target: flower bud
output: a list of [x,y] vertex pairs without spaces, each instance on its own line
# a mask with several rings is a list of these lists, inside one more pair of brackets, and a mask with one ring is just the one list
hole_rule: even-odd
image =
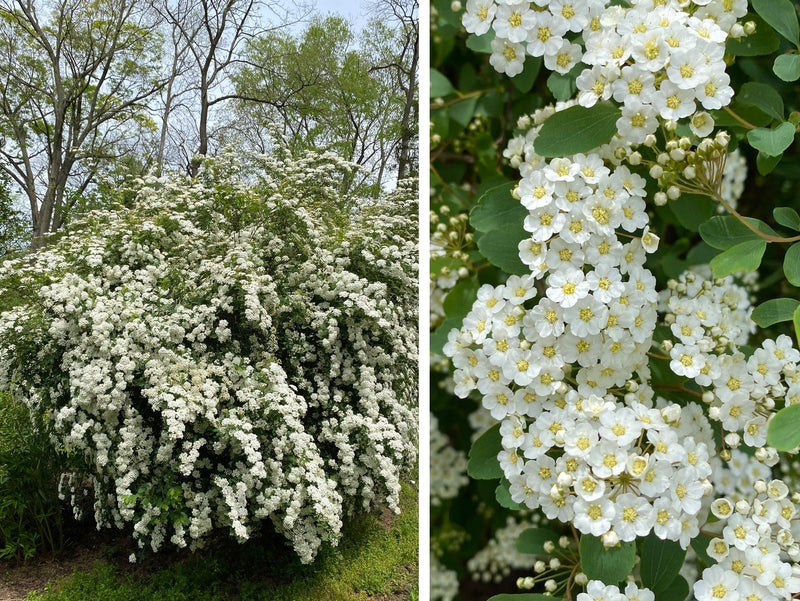
[[609,530],[601,536],[601,539],[605,548],[609,548],[614,547],[619,544],[620,540],[618,534],[613,530]]

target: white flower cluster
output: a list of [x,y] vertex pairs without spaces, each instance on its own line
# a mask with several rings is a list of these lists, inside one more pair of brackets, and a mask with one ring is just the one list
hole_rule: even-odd
[[577,601],[654,601],[655,597],[654,593],[650,590],[646,588],[639,588],[635,583],[631,582],[627,583],[624,593],[615,585],[607,585],[601,581],[596,580],[592,580],[587,583],[586,592],[582,592],[577,595]]
[[[520,258],[532,271],[526,276],[511,276],[503,286],[483,286],[461,329],[452,331],[444,352],[453,358],[456,395],[464,397],[477,388],[493,418],[500,420],[503,450],[498,457],[514,501],[542,511],[550,519],[573,523],[580,532],[603,537],[607,545],[633,540],[654,530],[659,537],[679,541],[685,548],[699,530],[698,515],[711,490],[709,461],[710,429],[697,404],[683,408],[661,402],[655,408],[646,357],[656,322],[656,280],[644,266],[646,252],[655,250],[659,239],[649,232],[644,200],[644,180],[623,166],[610,169],[597,153],[543,161],[531,147],[521,149],[527,159],[520,166],[523,178],[519,186],[520,201],[529,211],[524,227],[532,236],[520,243]],[[542,280],[543,294],[537,299],[536,280]],[[624,243],[617,236],[620,229],[629,241]],[[527,139],[535,146],[535,128]]]
[[788,486],[781,480],[757,480],[750,492],[749,498],[736,501],[725,497],[717,498],[710,507],[722,525],[720,536],[713,538],[708,545],[707,552],[717,563],[704,571],[700,580],[694,584],[695,598],[699,601],[774,601],[791,598],[800,592],[800,566],[796,562],[800,557],[800,546],[796,541],[800,532],[798,525],[798,497],[790,495]]
[[[462,22],[468,32],[481,35],[493,29],[495,33],[490,61],[496,70],[512,76],[522,73],[525,56],[543,57],[545,66],[552,71],[565,74],[581,63],[587,66],[577,78],[578,102],[587,108],[602,100],[613,100],[622,105],[622,115],[617,124],[620,135],[632,144],[641,143],[658,128],[657,116],[673,121],[694,115],[700,103],[705,110],[720,109],[731,101],[733,93],[724,63],[725,44],[730,34],[741,36],[745,31],[736,21],[747,13],[747,0],[632,0],[630,7],[610,6],[608,0],[468,0]],[[703,111],[702,122],[713,124],[711,117]]]
[[462,487],[469,482],[466,474],[467,458],[464,452],[456,449],[451,445],[449,439],[439,429],[438,419],[431,412],[430,419],[430,502],[433,506],[440,505],[443,500],[454,498]]
[[[747,161],[738,148],[727,154],[727,156],[720,186],[720,195],[725,202],[731,207],[735,209],[739,199],[743,194],[748,172]],[[717,205],[718,212],[723,213],[727,210],[721,205]]]
[[459,585],[457,573],[453,570],[447,569],[441,562],[435,554],[431,554],[430,571],[430,601],[452,601],[458,594]]
[[244,541],[267,519],[288,538],[304,563],[312,560],[322,542],[337,543],[344,515],[383,502],[398,511],[401,473],[415,463],[417,438],[416,383],[417,314],[416,192],[413,183],[378,203],[338,197],[336,181],[341,167],[333,157],[310,154],[300,159],[264,159],[264,168],[246,176],[230,156],[206,163],[196,179],[178,177],[142,182],[134,208],[94,213],[51,246],[0,266],[0,288],[13,288],[28,302],[0,315],[0,387],[9,387],[35,411],[51,416],[57,443],[81,457],[95,496],[97,527],[131,525],[140,546],[201,546],[216,528]]
[[514,570],[519,569],[529,569],[532,563],[533,556],[519,552],[516,548],[515,541],[524,530],[535,527],[534,523],[525,519],[518,520],[508,516],[506,526],[497,529],[487,545],[468,561],[467,568],[474,580],[486,582],[500,582]]
[[748,357],[739,348],[755,330],[755,323],[749,318],[752,310],[747,290],[735,283],[732,277],[713,280],[707,270],[686,272],[677,280],[672,280],[661,296],[661,308],[677,342],[668,346],[671,358],[670,369],[677,374],[694,380],[703,390],[703,400],[710,405],[708,414],[711,419],[721,422],[722,428],[727,432],[726,443],[733,448],[742,442],[756,450],[756,457],[771,466],[779,460],[775,450],[765,446],[768,422],[775,409],[776,401],[791,405],[800,401],[800,353],[794,347],[790,337],[781,334],[776,340],[767,339]]

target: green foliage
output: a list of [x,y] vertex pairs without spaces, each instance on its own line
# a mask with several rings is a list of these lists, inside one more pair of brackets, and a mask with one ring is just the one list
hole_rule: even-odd
[[470,223],[477,231],[488,232],[498,229],[503,229],[510,226],[518,226],[529,213],[511,193],[518,185],[514,182],[508,182],[492,188],[482,195],[477,203],[470,212]]
[[581,569],[590,580],[600,580],[608,584],[616,584],[632,573],[636,556],[636,545],[632,542],[622,542],[617,546],[606,549],[599,538],[588,535],[582,535],[580,539],[580,561]]
[[750,272],[755,270],[759,267],[762,258],[766,249],[766,241],[760,239],[755,240],[749,240],[734,245],[715,257],[710,262],[710,266],[715,277],[721,278],[735,273],[744,272]]
[[751,130],[747,134],[747,139],[751,146],[769,156],[779,156],[790,147],[794,140],[796,130],[796,126],[788,122],[784,122],[772,129],[761,127]]
[[790,283],[794,286],[800,286],[800,243],[795,243],[787,249],[783,264],[783,270],[787,280]]
[[500,423],[493,426],[481,435],[470,448],[467,470],[470,477],[480,480],[488,480],[500,478],[504,475],[497,459],[497,455],[502,449],[500,431]]
[[41,550],[47,550],[54,553],[60,551],[63,545],[63,525],[62,506],[58,496],[59,477],[67,467],[66,455],[53,448],[44,421],[31,416],[27,408],[14,400],[10,394],[2,392],[0,396],[0,559],[28,560]]
[[545,157],[560,157],[590,151],[610,141],[617,131],[616,122],[620,118],[621,113],[619,108],[609,103],[599,103],[592,107],[588,108],[577,105],[556,113],[545,122],[534,143],[535,148],[537,153]]
[[752,6],[759,15],[776,31],[785,38],[796,46],[800,45],[800,28],[794,3],[790,0],[751,0]]
[[[712,247],[721,250],[726,250],[743,242],[762,239],[758,233],[753,231],[746,225],[733,216],[715,216],[700,226],[699,232],[703,240]],[[778,235],[772,228],[762,221],[751,218],[744,218],[752,227],[759,231],[772,236]]]
[[687,550],[682,549],[679,543],[660,539],[653,532],[642,540],[640,552],[641,559],[640,566],[640,576],[643,585],[653,591],[659,598],[661,593],[668,590],[678,575],[679,571],[683,565]]
[[780,451],[788,451],[800,446],[800,405],[796,404],[781,409],[770,422],[768,431],[767,442],[769,445]]
[[780,322],[791,321],[795,310],[800,305],[800,301],[794,299],[784,298],[777,298],[768,300],[755,307],[752,313],[751,317],[760,327],[765,328]]
[[773,72],[782,80],[786,82],[793,82],[800,79],[800,54],[791,53],[793,54],[784,54],[776,57],[773,67]]

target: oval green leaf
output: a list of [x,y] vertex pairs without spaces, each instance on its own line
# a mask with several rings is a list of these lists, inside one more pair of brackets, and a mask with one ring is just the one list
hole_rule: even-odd
[[793,144],[796,129],[795,126],[788,122],[783,122],[773,129],[764,128],[762,127],[749,130],[747,134],[747,139],[751,146],[769,156],[778,156]]
[[660,539],[652,532],[642,542],[641,549],[640,576],[644,586],[654,591],[666,590],[675,579],[684,563],[686,552],[677,542]]
[[455,90],[449,80],[442,73],[435,69],[430,69],[430,97],[433,98],[444,97],[452,94]]
[[524,275],[530,273],[530,269],[519,259],[519,242],[531,235],[525,231],[520,223],[515,226],[510,225],[502,229],[496,229],[483,234],[477,241],[479,252],[493,264],[509,274]]
[[773,217],[778,224],[796,231],[800,231],[800,216],[795,209],[788,207],[778,207],[773,210]]
[[528,214],[527,209],[519,203],[521,202],[512,196],[512,191],[517,187],[517,182],[508,182],[490,189],[482,196],[470,213],[470,223],[476,230],[484,232],[504,228],[510,225],[521,225]]
[[743,85],[736,98],[740,104],[751,105],[755,106],[763,112],[774,119],[782,122],[784,118],[784,103],[779,93],[771,86],[756,82],[748,82]]
[[605,102],[588,108],[577,105],[554,114],[545,121],[534,143],[534,148],[537,153],[545,157],[562,157],[590,151],[610,141],[617,131],[616,122],[621,114],[620,108]]
[[[761,237],[733,216],[715,216],[699,226],[700,235],[707,244],[719,250],[725,250],[745,241],[762,239]],[[769,235],[777,236],[776,232],[768,225],[762,221],[752,218],[744,218],[748,223],[758,230]]]
[[689,595],[689,591],[690,589],[688,583],[683,576],[678,575],[670,584],[666,589],[655,591],[655,601],[685,601]]
[[777,57],[774,62],[773,71],[781,80],[788,82],[793,82],[800,79],[800,54],[784,54]]
[[607,584],[616,584],[632,573],[636,555],[636,548],[634,542],[622,542],[618,546],[606,549],[599,538],[583,534],[580,540],[580,561],[581,569],[590,580],[600,580]]
[[502,449],[500,430],[500,424],[498,423],[491,427],[474,442],[469,452],[467,468],[468,475],[474,479],[481,480],[490,480],[500,478],[504,475],[497,459],[498,454]]
[[786,298],[779,298],[766,301],[757,306],[753,311],[751,317],[758,326],[765,328],[778,323],[792,320],[794,312],[800,304],[798,300]]
[[469,313],[473,304],[477,297],[477,293],[479,285],[476,275],[460,280],[450,292],[448,293],[443,302],[443,308],[447,317],[452,318],[461,319]]
[[495,497],[499,505],[507,509],[515,510],[519,510],[524,507],[520,504],[515,502],[511,497],[509,489],[509,483],[507,480],[503,479],[497,487],[495,491]]
[[796,46],[800,44],[800,28],[798,25],[798,20],[794,5],[790,0],[751,0],[752,8],[778,33]]
[[788,281],[794,286],[800,286],[800,243],[795,243],[787,250],[783,264],[783,271]]
[[769,424],[767,438],[767,444],[779,451],[789,451],[800,445],[800,404],[795,404],[784,408],[777,412]]
[[760,239],[756,240],[749,240],[735,245],[713,258],[709,264],[715,277],[720,278],[739,272],[750,272],[754,271],[759,267],[760,263],[766,249],[766,241]]

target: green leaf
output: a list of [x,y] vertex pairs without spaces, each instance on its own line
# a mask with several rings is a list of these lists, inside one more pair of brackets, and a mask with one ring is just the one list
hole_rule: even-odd
[[[700,226],[699,231],[701,236],[706,243],[719,250],[725,250],[745,241],[762,239],[759,235],[755,233],[733,216],[714,216]],[[743,218],[759,231],[773,236],[777,236],[776,232],[768,225],[762,221],[752,218]]]
[[453,93],[455,89],[447,78],[442,73],[435,69],[430,69],[430,97],[432,98],[445,97]]
[[449,117],[463,127],[467,127],[472,120],[474,115],[478,100],[477,96],[473,96],[463,99],[449,107]]
[[592,150],[610,141],[617,131],[616,122],[621,113],[619,108],[609,103],[604,102],[588,108],[577,105],[554,114],[545,121],[534,143],[534,150],[539,154],[546,157],[555,157],[572,155]]
[[800,286],[800,243],[795,243],[787,250],[783,264],[783,271],[788,281],[794,286]]
[[796,12],[793,3],[789,0],[752,0],[751,3],[755,11],[776,31],[785,38],[796,46],[800,45],[800,29]]
[[678,574],[684,562],[686,552],[677,542],[660,539],[652,532],[642,542],[641,549],[640,576],[644,586],[654,591],[667,589]]
[[788,207],[778,207],[773,210],[773,217],[778,224],[796,231],[800,231],[800,216],[795,209]]
[[766,241],[760,240],[750,240],[737,244],[718,255],[711,260],[710,266],[715,277],[720,278],[739,272],[751,272],[756,270],[759,266],[764,253],[766,249]]
[[800,305],[795,310],[793,317],[793,323],[795,334],[796,339],[800,342]]
[[474,442],[469,452],[467,468],[468,475],[474,479],[481,480],[488,480],[500,478],[504,475],[497,459],[497,455],[502,449],[500,430],[500,424],[498,423],[491,427]]
[[454,287],[447,295],[443,302],[443,306],[445,313],[448,318],[452,318],[461,319],[469,313],[473,304],[477,297],[477,292],[479,287],[479,283],[476,275],[459,280]]
[[561,601],[561,597],[552,597],[549,595],[541,595],[537,593],[504,593],[501,595],[496,595],[493,597],[489,597],[488,601]]
[[788,82],[793,82],[800,79],[800,54],[796,54],[783,54],[776,57],[773,67],[773,72],[782,80]]
[[523,275],[530,273],[530,269],[520,260],[518,246],[520,241],[531,236],[524,229],[521,223],[515,226],[510,225],[502,229],[496,229],[483,234],[477,241],[478,250],[493,264],[510,274]]
[[757,158],[757,169],[760,175],[767,175],[772,172],[782,159],[783,155],[782,153],[776,156],[771,156],[759,151]]
[[566,101],[573,97],[577,89],[575,82],[575,78],[568,74],[564,74],[552,72],[547,80],[547,86],[557,101]]
[[636,548],[634,542],[622,542],[616,547],[605,549],[603,543],[599,538],[584,534],[580,537],[580,561],[581,569],[590,580],[600,580],[607,584],[617,584],[632,572],[634,565],[636,553]]
[[512,195],[512,191],[518,186],[517,182],[508,182],[490,189],[481,196],[478,202],[470,212],[470,223],[476,230],[484,232],[504,228],[510,225],[521,225],[529,212]]
[[655,597],[656,601],[685,601],[689,595],[689,586],[684,577],[678,575],[670,584],[667,588],[655,592]]
[[796,129],[795,126],[788,122],[783,122],[773,129],[763,128],[761,127],[747,131],[747,139],[751,146],[769,156],[777,156],[783,153],[793,143]]
[[450,319],[446,319],[430,336],[430,352],[442,355],[443,353],[443,347],[447,342],[449,333],[452,329],[461,327],[462,323],[462,318],[452,318]]
[[495,491],[495,497],[500,506],[512,510],[519,510],[523,508],[521,504],[514,502],[511,497],[509,489],[509,483],[507,480],[503,479],[497,487]]
[[769,424],[767,438],[767,444],[782,452],[789,451],[800,445],[800,404],[795,404],[784,408],[777,412]]
[[710,197],[703,195],[686,193],[681,195],[678,199],[669,202],[668,206],[673,212],[679,223],[690,231],[697,232],[700,225],[706,221],[714,215],[716,204]]
[[466,46],[471,50],[477,53],[490,54],[492,53],[491,43],[495,38],[495,31],[491,28],[487,33],[480,36],[470,35],[467,37]]
[[736,97],[737,101],[741,104],[753,105],[774,119],[780,121],[784,121],[784,105],[783,100],[776,90],[771,86],[756,82],[749,82],[744,84]]
[[789,321],[793,320],[793,315],[798,306],[800,306],[800,301],[788,298],[778,298],[768,300],[755,307],[751,316],[752,320],[760,327],[765,328],[780,322]]
[[774,53],[780,45],[780,40],[772,28],[768,26],[763,19],[754,16],[753,20],[756,25],[756,30],[753,34],[745,36],[739,39],[729,38],[726,45],[726,53],[738,56],[757,56]]
[[558,534],[551,530],[546,528],[528,528],[520,533],[515,543],[516,549],[521,553],[533,555],[541,555],[545,554],[543,546],[546,542],[551,541],[556,544],[559,538]]
[[530,91],[540,71],[543,60],[539,57],[526,57],[523,69],[521,73],[511,78],[511,80],[517,90],[523,94]]

